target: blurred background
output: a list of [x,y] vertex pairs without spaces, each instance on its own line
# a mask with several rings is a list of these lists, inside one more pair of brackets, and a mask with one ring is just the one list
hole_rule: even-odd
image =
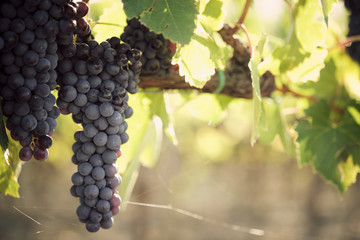
[[[174,134],[161,134],[162,141],[158,159],[149,163],[143,162],[148,167],[141,167],[133,173],[137,179],[130,197],[126,197],[111,229],[92,233],[87,232],[84,225],[78,221],[75,212],[80,202],[70,195],[71,177],[77,167],[71,163],[73,133],[81,128],[73,123],[70,116],[60,116],[48,160],[42,163],[33,160],[23,165],[19,180],[20,186],[20,199],[0,195],[0,240],[89,240],[93,239],[150,240],[216,240],[220,239],[273,240],[353,240],[360,239],[360,210],[359,205],[360,183],[353,184],[342,196],[333,185],[327,183],[309,167],[299,169],[293,144],[296,137],[292,131],[287,132],[289,146],[283,148],[279,135],[267,146],[262,140],[251,147],[250,142],[252,123],[252,100],[230,99],[212,94],[185,93],[169,92],[165,98],[174,128]],[[286,39],[291,17],[287,9],[287,1],[279,0],[274,1],[256,0],[245,22],[254,42],[264,32],[275,37],[271,41]],[[123,156],[118,159],[120,173],[125,170],[129,162],[123,161],[130,154],[125,149],[134,142],[142,117],[140,108],[134,107],[134,115],[129,121],[130,140],[124,147]],[[305,103],[289,97],[279,99],[275,97],[271,100],[283,106],[284,124],[291,126],[296,121],[296,106]],[[244,1],[228,0],[226,22],[236,22],[239,17]],[[338,32],[346,33],[347,17],[341,1],[334,12],[336,21],[335,27],[342,26]],[[143,106],[144,94],[150,99],[162,97],[162,93],[147,91],[131,96],[130,106]],[[96,21],[105,9],[115,3],[111,0],[93,1],[93,17]],[[154,120],[155,129],[158,121]],[[115,27],[110,31],[118,31]]]
[[264,239],[268,240],[333,239],[351,240],[360,239],[360,211],[358,200],[360,185],[356,182],[342,197],[333,185],[327,183],[312,171],[311,167],[299,168],[295,159],[284,153],[280,144],[275,143],[271,146],[256,144],[252,148],[249,143],[251,124],[249,116],[252,102],[245,100],[232,100],[218,122],[213,123],[204,121],[195,115],[201,113],[196,103],[209,100],[207,94],[199,95],[195,94],[192,100],[176,111],[175,118],[178,146],[175,146],[165,135],[157,164],[152,168],[141,167],[130,199],[122,203],[122,210],[115,218],[115,225],[109,230],[101,230],[97,233],[93,234],[87,232],[84,225],[78,221],[75,212],[79,202],[69,194],[71,184],[70,177],[77,169],[71,162],[72,130],[81,129],[76,125],[72,124],[70,116],[61,116],[54,143],[50,153],[51,158],[46,162],[31,161],[23,165],[20,177],[20,198],[16,199],[0,195],[0,239],[13,240],[37,240],[100,239],[145,240],[170,239],[174,240],[221,239]]

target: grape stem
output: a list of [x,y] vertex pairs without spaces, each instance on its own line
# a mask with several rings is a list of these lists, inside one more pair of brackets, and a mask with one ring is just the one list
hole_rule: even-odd
[[[294,91],[290,89],[287,85],[284,84],[280,87],[282,88],[277,88],[275,89],[283,94],[289,94],[293,96],[307,99],[309,101],[314,103],[318,101],[318,98],[310,96],[307,96],[300,93]],[[341,108],[333,104],[335,103],[331,102],[330,101],[329,105],[332,110],[342,115],[344,114],[344,109]]]
[[[218,87],[220,80],[218,74],[213,75],[211,79],[206,83],[204,87],[200,89],[190,85],[190,84],[185,81],[184,77],[180,77],[178,73],[174,73],[169,75],[157,77],[153,76],[141,76],[141,80],[139,84],[139,87],[146,90],[150,88],[159,88],[162,90],[196,90],[201,92],[210,93],[214,93]],[[252,99],[252,92],[251,79],[248,74],[228,74],[229,69],[224,72],[226,76],[226,81],[224,86],[220,93],[220,94],[225,95],[236,98]],[[274,76],[269,72],[265,72],[260,78],[260,85],[261,93],[263,97],[269,97],[275,88],[275,83]]]
[[240,54],[245,54],[248,52],[243,45],[238,39],[235,39],[233,35],[241,28],[244,32],[247,38],[250,54],[251,58],[252,56],[252,46],[249,34],[244,24],[243,23],[247,15],[251,2],[251,0],[247,0],[244,7],[243,11],[238,21],[234,27],[230,27],[229,25],[225,24],[222,29],[221,28],[218,32],[221,36],[226,44],[230,45],[234,50],[234,51],[239,53]]
[[311,102],[316,102],[319,100],[316,98],[311,96],[307,96],[296,92],[290,89],[287,85],[283,84],[280,88],[275,89],[283,94],[288,94],[292,95],[296,97],[305,98]]
[[113,23],[101,22],[97,21],[89,20],[91,22],[88,22],[95,25],[99,24],[100,25],[106,25],[120,27],[125,27],[119,24]]
[[353,35],[355,36],[351,36],[347,38],[343,41],[338,42],[336,45],[329,48],[328,47],[328,51],[334,50],[335,49],[339,47],[344,47],[354,42],[356,42],[360,41],[360,35]]
[[251,0],[247,0],[244,7],[243,11],[236,25],[231,29],[229,33],[232,35],[236,33],[239,29],[244,29],[242,28],[243,22],[244,22],[250,6],[251,2]]

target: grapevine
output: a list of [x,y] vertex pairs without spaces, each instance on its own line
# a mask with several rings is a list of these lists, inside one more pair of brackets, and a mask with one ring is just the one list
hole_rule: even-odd
[[[80,201],[75,214],[89,232],[111,228],[121,203],[129,197],[140,165],[154,165],[158,157],[163,130],[177,146],[174,116],[176,111],[204,92],[214,101],[208,111],[219,109],[217,113],[197,117],[206,119],[209,126],[214,120],[219,131],[227,127],[220,120],[233,100],[252,101],[251,127],[250,140],[252,145],[258,143],[282,145],[284,151],[298,160],[299,165],[311,164],[314,170],[336,186],[341,193],[349,187],[359,173],[360,121],[359,67],[360,59],[360,3],[355,0],[335,1],[284,1],[285,11],[281,32],[256,26],[253,1],[247,0],[241,3],[242,10],[230,9],[232,5],[241,6],[235,1],[201,1],[189,0],[145,1],[140,7],[137,1],[118,1],[96,13],[90,12],[91,1],[59,0],[6,0],[0,2],[0,93],[3,131],[0,140],[3,160],[0,164],[0,182],[11,182],[0,186],[0,191],[16,196],[18,189],[17,182],[18,166],[32,159],[43,161],[49,158],[49,148],[53,149],[60,115],[65,115],[82,129],[73,133],[71,162],[77,167],[69,182],[70,194]],[[126,160],[121,171],[116,160],[120,157]],[[117,29],[108,34],[106,27]],[[16,147],[8,147],[14,139]],[[201,111],[188,111],[196,115]],[[337,14],[332,14],[332,9],[337,9]],[[346,26],[341,24],[339,14]],[[195,148],[202,144],[191,144]],[[232,10],[237,13],[230,17]]]

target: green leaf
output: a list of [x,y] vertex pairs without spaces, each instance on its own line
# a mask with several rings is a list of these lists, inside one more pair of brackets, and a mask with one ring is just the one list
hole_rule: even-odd
[[141,22],[145,24],[147,27],[156,32],[161,33],[167,38],[173,41],[181,44],[185,44],[189,43],[194,32],[195,28],[195,20],[198,13],[197,10],[197,5],[196,1],[192,0],[184,0],[180,1],[176,0],[158,0],[153,8],[149,11],[144,13],[141,17]]
[[20,197],[18,192],[19,184],[17,179],[21,169],[21,165],[18,156],[18,152],[21,147],[18,143],[16,143],[11,139],[8,144],[8,148],[5,152],[1,150],[0,159],[0,192],[4,193],[5,195],[9,195],[18,198]]
[[154,116],[147,129],[146,133],[144,134],[143,141],[147,143],[143,149],[141,154],[140,156],[140,160],[143,165],[147,167],[154,167],[159,157],[162,144],[163,132],[163,125],[161,120],[158,116]]
[[264,109],[264,126],[260,130],[260,136],[259,141],[264,144],[269,144],[273,141],[276,136],[279,136],[285,150],[289,155],[294,156],[295,154],[295,146],[292,138],[289,133],[284,117],[281,112],[281,107],[279,103],[271,99],[266,99],[266,101],[263,101]]
[[[296,128],[298,135],[297,141],[300,143],[300,158],[299,160],[300,164],[311,163],[316,171],[322,175],[326,179],[330,181],[336,185],[340,192],[344,192],[353,181],[355,175],[357,174],[359,165],[358,155],[359,151],[355,150],[360,148],[360,127],[353,118],[349,111],[345,112],[341,120],[335,124],[331,118],[331,110],[328,104],[324,100],[320,100],[309,108],[306,112],[308,118],[301,120]],[[358,105],[351,103],[349,106],[354,106],[358,109],[360,109]],[[350,169],[351,164],[356,164],[357,168]]]
[[328,25],[328,18],[329,14],[331,11],[334,4],[338,2],[337,0],[321,0],[321,5],[323,12],[324,19],[325,21],[327,27]]
[[[0,145],[3,153],[4,152],[5,152],[8,147],[8,139],[5,128],[3,115],[2,110],[1,106],[0,108]],[[1,105],[2,107],[1,101],[0,102],[0,107]]]
[[[101,16],[100,16],[99,20],[99,24],[97,24],[92,28],[96,41],[101,42],[105,40],[114,36],[119,36],[122,30],[123,26],[126,26],[126,16],[123,10],[123,5],[119,2],[115,2],[112,7],[108,8],[106,8]],[[116,25],[111,25],[111,24],[115,24]]]
[[223,2],[219,0],[210,0],[205,6],[200,16],[199,15],[199,20],[204,28],[209,32],[215,32],[222,28],[224,24],[224,12],[222,8],[223,6]]
[[156,1],[157,0],[122,0],[124,6],[124,10],[128,18],[131,18],[140,16],[144,11],[148,11],[153,5]]
[[121,195],[124,200],[128,200],[130,196],[138,175],[138,172],[141,165],[148,167],[153,167],[157,162],[160,153],[162,142],[163,132],[163,128],[167,129],[171,127],[171,122],[168,115],[163,94],[155,93],[138,93],[138,94],[131,96],[129,105],[134,109],[134,114],[131,118],[126,120],[128,123],[129,127],[127,131],[130,137],[130,141],[121,147],[123,153],[118,162],[119,172],[122,173],[123,181],[120,189]]
[[295,31],[297,38],[304,50],[311,52],[314,49],[319,46],[323,46],[326,37],[327,29],[325,24],[323,20],[322,11],[319,1],[314,1],[300,0],[298,4],[295,19]]
[[337,76],[336,71],[337,71],[337,67],[333,59],[334,58],[329,58],[325,60],[325,66],[320,72],[320,76],[318,81],[308,81],[303,84],[300,85],[301,93],[306,94],[306,95],[315,97],[327,99],[332,98],[336,92],[338,88],[339,84],[337,80]]
[[251,71],[251,75],[253,90],[253,117],[254,121],[253,128],[251,136],[251,144],[254,145],[256,141],[260,134],[260,127],[261,121],[263,117],[263,106],[261,93],[260,88],[260,78],[259,74],[258,67],[261,61],[263,51],[266,40],[266,38],[264,34],[255,49],[254,53],[249,63],[249,67]]
[[204,45],[205,40],[200,36],[197,36],[192,39],[190,43],[178,49],[175,59],[172,59],[174,63],[179,65],[179,73],[181,76],[185,76],[185,81],[191,85],[199,88],[203,87],[215,72],[215,65],[211,58],[211,54],[210,50],[208,46]]

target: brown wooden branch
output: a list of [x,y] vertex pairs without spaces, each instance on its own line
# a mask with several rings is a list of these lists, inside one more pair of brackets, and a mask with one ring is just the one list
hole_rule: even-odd
[[[251,99],[253,90],[250,70],[248,66],[250,59],[250,53],[249,48],[245,47],[239,39],[233,37],[232,32],[233,28],[225,24],[224,26],[219,32],[224,41],[234,49],[233,56],[227,64],[225,75],[225,85],[220,93],[233,97],[240,98]],[[202,92],[213,93],[216,91],[219,86],[219,78],[216,73],[206,84],[202,89],[193,87],[185,81],[184,77],[180,77],[179,75],[174,73],[174,74],[162,77],[146,76],[141,76],[141,80],[138,87],[145,88],[157,88],[165,90],[174,89],[195,89]],[[266,97],[270,96],[271,92],[275,90],[275,83],[274,76],[268,71],[260,77],[260,88],[262,96]]]
[[[186,82],[184,78],[175,73],[167,76],[158,77],[150,76],[141,76],[141,80],[138,86],[144,89],[149,88],[158,88],[164,90],[196,90],[200,92],[212,93],[218,88],[219,84],[219,78],[217,74],[212,77],[206,84],[202,89],[197,88],[192,86]],[[228,72],[225,72],[226,77],[227,76],[224,88],[220,93],[232,97],[239,98],[252,99],[252,87],[251,80],[245,72],[232,77]],[[275,88],[274,76],[270,72],[266,72],[260,79],[261,92],[264,97],[268,97]]]

